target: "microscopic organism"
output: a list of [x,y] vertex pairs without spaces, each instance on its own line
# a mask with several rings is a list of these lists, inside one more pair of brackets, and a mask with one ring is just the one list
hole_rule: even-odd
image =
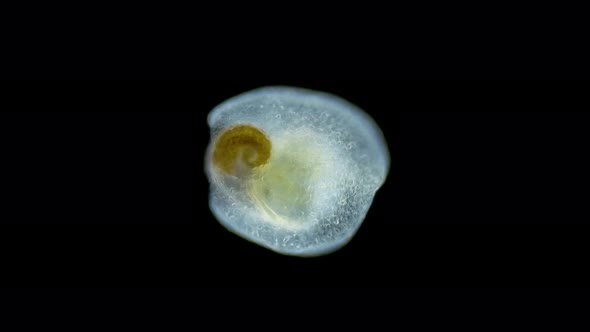
[[291,87],[263,87],[228,99],[213,109],[207,118],[211,131],[211,140],[206,153],[205,170],[210,182],[210,209],[219,222],[229,230],[246,239],[281,254],[297,256],[319,256],[338,250],[350,241],[362,223],[378,189],[383,185],[389,171],[390,157],[383,134],[375,122],[362,109],[339,97],[326,93]]

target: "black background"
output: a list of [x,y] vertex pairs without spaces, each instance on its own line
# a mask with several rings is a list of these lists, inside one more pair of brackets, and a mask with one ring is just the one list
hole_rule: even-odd
[[[586,159],[587,150],[586,87],[575,83],[553,82],[478,82],[343,80],[256,80],[172,82],[47,82],[10,84],[3,90],[5,108],[0,120],[2,155],[2,211],[0,225],[2,272],[8,286],[137,287],[312,286],[393,287],[470,286],[487,287],[568,287],[587,286],[588,235]],[[298,258],[279,255],[244,240],[224,229],[212,216],[208,207],[208,183],[203,170],[203,157],[209,138],[206,115],[220,102],[239,93],[265,85],[293,85],[335,93],[365,109],[379,123],[388,141],[393,163],[388,180],[378,192],[373,205],[357,235],[346,247],[331,255],[315,258]]]

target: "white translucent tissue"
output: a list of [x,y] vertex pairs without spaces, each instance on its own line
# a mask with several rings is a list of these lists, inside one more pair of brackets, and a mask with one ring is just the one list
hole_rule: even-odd
[[[389,169],[390,157],[381,131],[372,119],[359,108],[334,95],[292,87],[265,87],[248,92],[229,99],[212,110],[207,119],[211,130],[211,142],[207,151],[205,168],[210,181],[210,208],[216,217],[226,228],[248,240],[279,253],[298,256],[315,256],[333,252],[348,243],[362,223],[377,191],[384,182]],[[235,172],[226,173],[216,165],[213,155],[218,138],[228,129],[244,125],[256,128],[266,135],[271,144],[270,155],[266,162],[241,173],[240,167],[245,161],[236,160]],[[255,150],[249,154],[238,152],[241,159],[258,154]]]

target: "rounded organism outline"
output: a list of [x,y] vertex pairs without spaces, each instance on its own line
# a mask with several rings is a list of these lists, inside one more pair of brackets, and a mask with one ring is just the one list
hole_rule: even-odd
[[208,115],[208,123],[211,130],[211,140],[206,152],[205,170],[210,182],[210,208],[217,220],[229,230],[250,241],[282,254],[298,256],[316,256],[331,253],[348,243],[361,225],[377,191],[384,183],[390,168],[390,157],[383,134],[373,119],[357,106],[333,94],[292,87],[263,87],[233,97],[216,106]]

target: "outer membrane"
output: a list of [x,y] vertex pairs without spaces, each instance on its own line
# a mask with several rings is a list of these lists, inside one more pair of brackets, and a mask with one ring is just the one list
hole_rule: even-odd
[[338,97],[325,93],[290,87],[264,87],[233,97],[213,109],[207,118],[211,131],[211,141],[206,153],[206,172],[210,182],[210,208],[221,224],[231,231],[248,240],[279,253],[298,256],[316,256],[333,252],[348,243],[362,223],[377,191],[384,182],[389,169],[390,159],[386,143],[380,130],[373,120],[359,108]]

